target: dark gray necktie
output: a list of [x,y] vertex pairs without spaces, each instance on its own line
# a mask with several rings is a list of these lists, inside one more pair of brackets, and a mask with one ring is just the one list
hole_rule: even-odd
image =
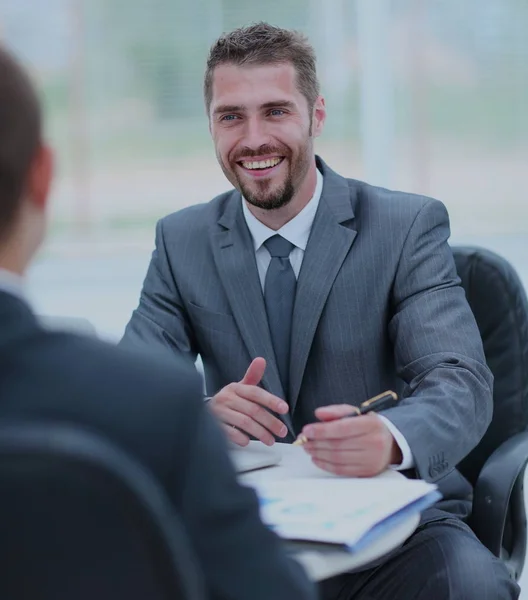
[[289,241],[277,234],[267,240],[264,244],[272,257],[265,277],[264,296],[269,326],[279,372],[285,394],[288,394],[291,339],[291,328],[296,286],[296,278],[289,257],[290,253],[295,246]]

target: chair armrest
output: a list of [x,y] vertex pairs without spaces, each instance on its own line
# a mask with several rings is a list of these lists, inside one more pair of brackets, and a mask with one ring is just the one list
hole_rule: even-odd
[[[526,518],[524,494],[524,474],[528,461],[528,433],[523,432],[514,436],[502,444],[488,459],[482,469],[474,489],[473,507],[470,525],[480,540],[495,556],[503,558],[513,576],[518,580],[524,563],[526,548]],[[511,543],[505,543],[505,529],[508,516],[511,523]],[[507,557],[503,554],[507,550]]]

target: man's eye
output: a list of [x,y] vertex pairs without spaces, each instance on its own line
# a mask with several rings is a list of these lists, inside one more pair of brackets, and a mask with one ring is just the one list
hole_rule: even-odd
[[232,115],[232,114],[230,115],[224,115],[221,120],[224,121],[230,121],[234,120],[238,118],[237,115]]
[[270,111],[270,114],[273,116],[281,116],[286,113],[281,109],[274,109]]

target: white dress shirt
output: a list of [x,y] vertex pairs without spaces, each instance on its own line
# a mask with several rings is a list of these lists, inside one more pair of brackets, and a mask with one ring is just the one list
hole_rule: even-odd
[[[254,243],[257,266],[262,289],[264,290],[266,273],[271,261],[271,255],[263,243],[273,235],[279,234],[295,246],[290,254],[290,260],[295,276],[298,278],[311,229],[317,210],[321,196],[323,185],[323,176],[317,169],[317,181],[314,194],[311,199],[301,212],[277,231],[272,230],[262,223],[250,212],[245,201],[242,201],[243,213]],[[379,415],[393,436],[401,451],[403,459],[400,465],[392,466],[400,471],[414,467],[414,460],[409,445],[399,430],[384,415]]]

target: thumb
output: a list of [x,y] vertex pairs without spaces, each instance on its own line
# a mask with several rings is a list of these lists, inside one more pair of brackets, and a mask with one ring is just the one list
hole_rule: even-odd
[[258,385],[263,377],[266,367],[266,360],[261,357],[257,357],[252,361],[240,383],[248,385]]
[[347,404],[341,404],[337,405],[331,405],[323,407],[318,408],[315,412],[315,416],[321,421],[332,421],[343,417],[355,415],[357,414],[357,410],[354,406]]

